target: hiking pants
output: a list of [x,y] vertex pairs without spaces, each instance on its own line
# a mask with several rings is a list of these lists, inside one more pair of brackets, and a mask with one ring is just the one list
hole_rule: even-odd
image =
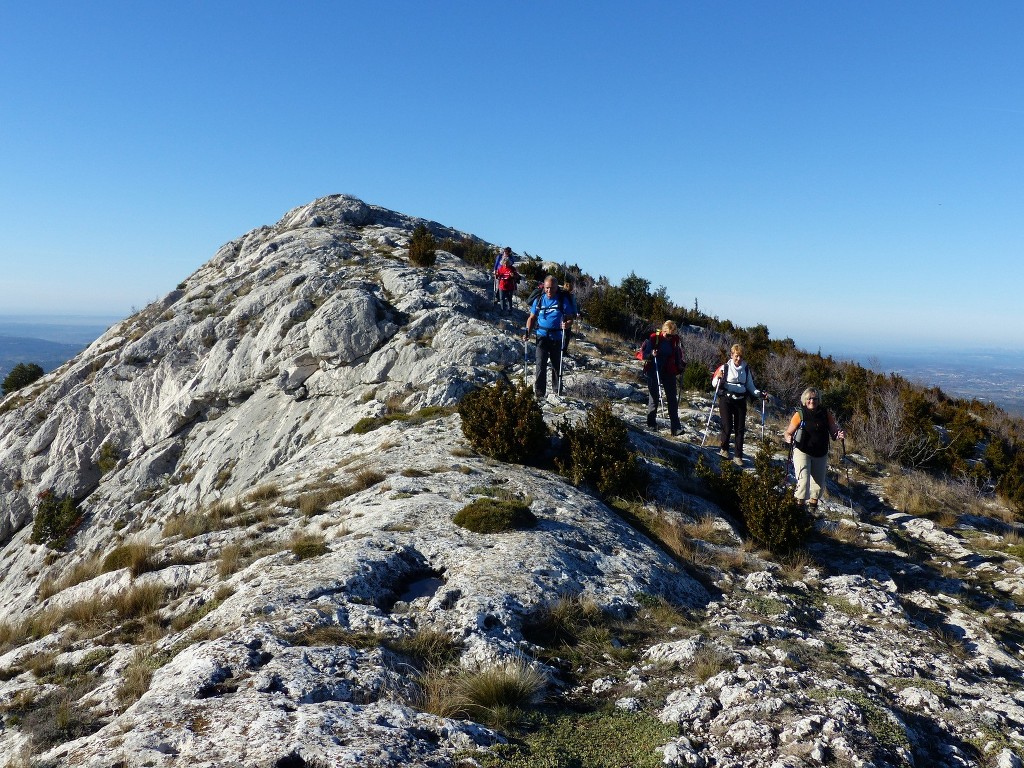
[[[663,375],[661,379],[661,384],[664,389],[666,405],[669,413],[671,429],[678,431],[681,427],[678,415],[678,402],[676,376]],[[656,417],[661,398],[657,376],[652,368],[647,377],[649,397],[648,401],[647,424],[650,428],[656,428]]]
[[500,302],[502,311],[512,310],[512,298],[514,294],[513,290],[499,290]]
[[793,461],[796,478],[796,486],[794,497],[798,500],[812,500],[816,502],[822,495],[825,488],[828,456],[814,457],[794,447],[793,452]]
[[719,398],[721,422],[721,441],[720,446],[722,450],[728,451],[730,433],[735,434],[734,456],[742,458],[745,432],[746,402],[746,396],[735,399],[728,395],[724,395]]
[[538,336],[536,347],[534,392],[537,398],[543,398],[546,393],[546,373],[549,362],[551,366],[551,378],[553,391],[557,394],[559,368],[561,357],[561,338],[553,336]]

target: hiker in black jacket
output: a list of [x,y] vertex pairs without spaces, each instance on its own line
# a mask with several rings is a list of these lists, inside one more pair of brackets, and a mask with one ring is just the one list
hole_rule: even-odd
[[830,438],[844,440],[846,435],[839,427],[833,415],[821,404],[819,392],[814,388],[806,388],[801,397],[801,407],[793,416],[784,436],[785,443],[794,443],[793,461],[797,484],[794,496],[800,504],[806,503],[812,510],[816,508],[825,486],[829,445]]

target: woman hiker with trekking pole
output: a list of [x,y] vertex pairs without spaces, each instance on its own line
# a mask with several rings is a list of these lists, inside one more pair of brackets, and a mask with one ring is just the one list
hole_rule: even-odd
[[838,425],[833,416],[821,403],[819,392],[814,388],[807,388],[801,395],[801,407],[793,416],[784,434],[784,441],[793,445],[793,464],[797,482],[794,495],[798,503],[813,511],[817,509],[818,502],[825,488],[829,445],[829,438],[845,441],[845,433]]
[[661,399],[661,390],[664,391],[666,406],[670,422],[671,433],[674,437],[680,433],[681,427],[678,412],[678,399],[676,378],[683,368],[683,357],[676,325],[672,320],[666,320],[659,331],[651,334],[644,342],[641,348],[641,353],[645,362],[644,369],[647,379],[649,395],[647,418],[647,426],[655,432],[657,428],[657,413]]
[[742,345],[734,344],[731,349],[731,358],[716,370],[712,385],[716,389],[721,385],[722,389],[719,404],[722,425],[719,455],[728,460],[730,433],[735,435],[733,462],[742,467],[745,430],[746,400],[748,395],[756,399],[765,400],[770,396],[756,387],[747,363],[742,359],[743,351]]

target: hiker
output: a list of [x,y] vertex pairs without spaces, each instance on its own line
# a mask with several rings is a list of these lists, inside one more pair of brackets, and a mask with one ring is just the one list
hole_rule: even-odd
[[552,385],[554,392],[559,392],[559,374],[563,344],[563,332],[569,331],[576,314],[575,304],[571,296],[561,292],[553,274],[545,277],[543,294],[532,303],[526,325],[526,338],[535,325],[537,336],[535,367],[534,391],[537,398],[544,398],[546,391],[546,370],[550,360]]
[[502,312],[505,312],[512,309],[512,300],[520,277],[515,267],[511,265],[510,260],[507,255],[502,255],[500,262],[500,266],[496,269],[495,273],[498,283],[498,288]]
[[745,431],[746,399],[748,395],[756,399],[766,400],[769,395],[756,388],[749,366],[742,360],[743,350],[741,344],[734,344],[731,348],[731,359],[719,367],[715,372],[711,386],[717,390],[721,384],[719,400],[720,415],[722,424],[719,456],[729,459],[729,438],[731,433],[735,435],[733,462],[740,467],[743,462],[743,452]]
[[507,258],[509,267],[514,267],[516,258],[509,246],[506,246],[500,250],[496,256],[494,265],[492,272],[494,279],[493,288],[494,294],[493,298],[495,304],[500,302],[500,289],[498,271],[502,264],[502,260]]
[[821,403],[820,395],[817,389],[810,387],[801,394],[801,408],[794,413],[784,435],[784,442],[794,445],[793,462],[797,483],[794,495],[800,505],[805,505],[811,510],[815,510],[825,486],[829,438],[845,440],[845,433],[839,427],[832,414]]
[[647,379],[649,395],[647,419],[647,426],[653,430],[657,429],[656,416],[661,398],[660,388],[664,388],[666,406],[669,413],[672,435],[676,436],[682,430],[678,414],[678,402],[676,377],[683,369],[683,355],[675,321],[666,320],[659,331],[651,334],[644,342],[641,348],[641,355],[645,362],[644,369]]

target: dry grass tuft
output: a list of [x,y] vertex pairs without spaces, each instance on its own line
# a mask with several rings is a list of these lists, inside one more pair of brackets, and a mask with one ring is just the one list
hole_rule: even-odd
[[171,517],[165,525],[162,533],[165,538],[179,535],[184,539],[188,539],[211,532],[231,527],[241,522],[234,519],[242,512],[242,506],[236,501],[229,501],[219,500],[204,509]]
[[520,662],[478,671],[460,671],[450,675],[440,672],[429,672],[420,678],[421,697],[419,703],[422,709],[438,716],[473,720],[498,728],[508,728],[521,721],[527,709],[538,703],[547,684],[545,675],[524,663]]
[[254,489],[247,494],[245,498],[247,502],[263,502],[275,500],[281,496],[281,491],[277,483],[264,483]]
[[84,582],[101,575],[103,559],[97,555],[76,565],[59,579],[46,578],[42,580],[38,593],[38,600],[42,601],[70,587]]
[[116,699],[122,711],[137,701],[148,691],[154,671],[161,666],[160,659],[155,653],[152,647],[140,647],[135,650],[131,660],[121,674],[121,683],[116,692]]
[[133,578],[137,577],[143,573],[157,569],[154,546],[148,542],[138,541],[133,541],[120,545],[113,550],[102,560],[102,572],[108,572],[128,567]]
[[723,671],[735,669],[736,665],[735,659],[731,655],[720,649],[712,646],[704,646],[698,650],[694,657],[690,672],[702,683]]

